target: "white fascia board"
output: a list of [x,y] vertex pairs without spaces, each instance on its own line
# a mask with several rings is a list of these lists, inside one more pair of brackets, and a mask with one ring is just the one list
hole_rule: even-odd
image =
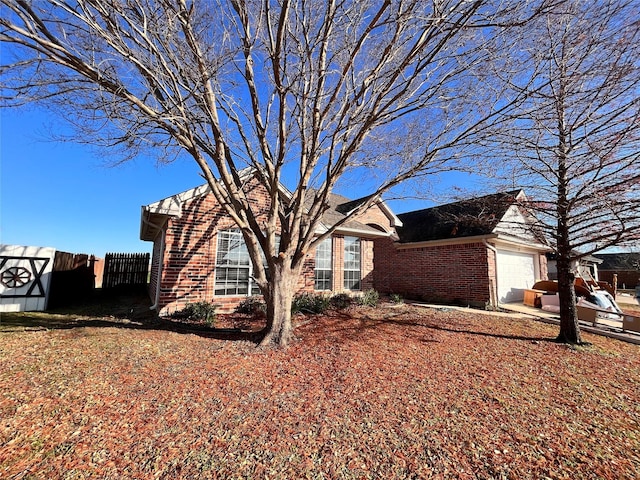
[[338,234],[343,234],[352,235],[360,237],[379,238],[383,238],[390,237],[391,233],[384,232],[380,231],[375,231],[363,230],[352,228],[348,228],[338,227],[334,232]]
[[147,210],[144,205],[141,209],[141,217],[139,238],[144,241],[153,241],[162,230],[164,227],[168,219],[171,215],[160,213],[154,213]]
[[494,243],[497,248],[506,247],[506,248],[513,247],[520,249],[525,249],[537,252],[548,252],[553,250],[552,248],[546,245],[542,244],[538,242],[533,242],[529,240],[500,234],[497,238]]
[[316,228],[314,232],[317,235],[321,235],[327,232],[329,229],[325,224],[321,223],[316,227]]
[[[383,238],[390,237],[392,233],[364,230],[354,228],[342,227],[338,227],[333,233],[340,235],[350,235],[367,238]],[[319,236],[327,232],[330,229],[324,224],[320,224],[315,231],[315,235]]]
[[384,201],[380,200],[378,204],[383,212],[390,219],[391,227],[403,227],[403,222],[394,214],[390,208]]
[[182,210],[182,206],[185,202],[208,193],[210,189],[207,183],[199,186],[169,197],[160,200],[143,207],[147,211],[151,213],[168,215],[173,216],[180,216]]
[[[141,208],[140,240],[152,240],[162,228],[168,217],[181,217],[183,204],[187,201],[205,194],[209,191],[208,185],[204,184],[172,196],[165,198]],[[160,219],[156,218],[152,220],[152,217],[165,217]]]
[[[391,227],[399,227],[403,226],[403,222],[394,214],[390,208],[384,201],[379,198],[379,194],[375,200],[371,202],[370,208],[375,205],[378,205],[381,210],[390,221]],[[351,215],[358,207],[357,207],[346,213],[347,217]]]
[[510,237],[495,233],[490,234],[464,237],[450,239],[445,239],[408,243],[396,243],[396,248],[401,250],[406,249],[422,248],[449,245],[455,245],[477,243],[484,241],[490,241],[494,246],[499,248],[503,246],[519,249],[525,249],[536,252],[547,251],[551,251],[551,248],[537,242],[532,242],[527,240],[514,237]]
[[[188,201],[206,194],[210,192],[211,190],[208,184],[203,184],[198,186],[152,203],[144,207],[148,212],[176,216],[180,216],[183,204]],[[242,181],[247,180],[253,173],[253,169],[248,167],[240,171],[239,175]],[[292,195],[290,191],[279,182],[278,187],[281,194],[289,201]]]

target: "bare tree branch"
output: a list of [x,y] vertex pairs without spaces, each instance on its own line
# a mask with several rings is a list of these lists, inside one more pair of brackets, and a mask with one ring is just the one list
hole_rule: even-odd
[[561,300],[561,339],[579,343],[580,337],[576,319],[571,262],[611,246],[637,246],[640,240],[640,93],[640,7],[635,1],[611,0],[599,2],[573,0],[558,5],[530,24],[514,42],[512,61],[521,74],[511,88],[526,95],[526,100],[502,120],[488,144],[506,168],[499,169],[498,176],[507,177],[510,170],[532,200],[525,206],[543,222],[556,251]]
[[[549,0],[508,1],[500,0],[437,0],[328,1],[323,2],[252,0],[50,0],[46,2],[1,0],[0,41],[7,47],[2,66],[2,106],[18,106],[40,101],[72,121],[86,142],[117,148],[125,160],[144,150],[154,151],[162,162],[186,155],[197,163],[214,196],[240,228],[253,262],[255,276],[269,307],[269,320],[276,343],[286,343],[290,334],[289,301],[306,253],[320,240],[316,234],[330,195],[345,175],[362,175],[377,179],[365,203],[351,214],[356,215],[405,180],[457,168],[474,155],[489,127],[521,101],[525,92],[505,88],[518,72],[490,77],[488,64],[507,65],[504,47],[511,30],[521,28],[556,2]],[[269,196],[266,214],[250,202],[242,169],[250,166]],[[290,192],[281,189],[285,169],[292,164],[298,177],[289,181]],[[261,259],[266,257],[269,275]],[[620,108],[618,118],[628,113]]]

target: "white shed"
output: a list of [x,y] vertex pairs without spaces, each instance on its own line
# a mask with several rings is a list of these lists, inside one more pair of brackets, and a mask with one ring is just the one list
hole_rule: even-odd
[[0,312],[33,311],[42,311],[46,309],[49,296],[50,285],[56,250],[49,247],[43,247],[8,245],[0,245]]

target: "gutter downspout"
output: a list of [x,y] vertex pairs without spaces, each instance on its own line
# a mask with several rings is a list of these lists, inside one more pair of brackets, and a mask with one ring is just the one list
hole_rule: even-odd
[[148,225],[161,231],[160,248],[160,257],[159,259],[157,276],[156,287],[154,294],[154,304],[148,309],[152,310],[156,310],[159,303],[159,299],[163,265],[165,244],[166,228],[167,223],[165,219],[161,226],[150,221],[149,218],[150,213],[147,205],[141,207],[142,212],[141,217],[142,222],[140,235],[141,239],[143,235],[142,230],[142,225]]
[[498,307],[498,258],[497,260],[498,253],[496,247],[488,243],[486,239],[482,239],[482,243],[489,249],[494,252],[494,269],[495,275],[494,279],[495,281],[494,286],[494,290],[495,291],[491,292],[493,298],[491,300],[495,309],[499,308]]
[[154,304],[150,308],[150,310],[155,310],[158,308],[160,292],[161,283],[163,267],[165,245],[166,225],[161,228],[160,251],[160,256],[158,265],[156,285],[156,289],[154,297]]
[[160,257],[158,263],[158,274],[156,280],[156,290],[154,294],[153,305],[149,306],[149,310],[156,310],[160,301],[160,285],[162,281],[162,267],[164,264],[164,258],[165,236],[167,232],[166,223],[160,230]]

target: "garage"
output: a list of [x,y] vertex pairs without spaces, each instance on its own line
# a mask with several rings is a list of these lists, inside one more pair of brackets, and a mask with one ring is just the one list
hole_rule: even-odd
[[497,268],[498,302],[503,303],[522,301],[524,297],[524,290],[532,287],[536,280],[536,255],[534,254],[498,249],[497,252]]

